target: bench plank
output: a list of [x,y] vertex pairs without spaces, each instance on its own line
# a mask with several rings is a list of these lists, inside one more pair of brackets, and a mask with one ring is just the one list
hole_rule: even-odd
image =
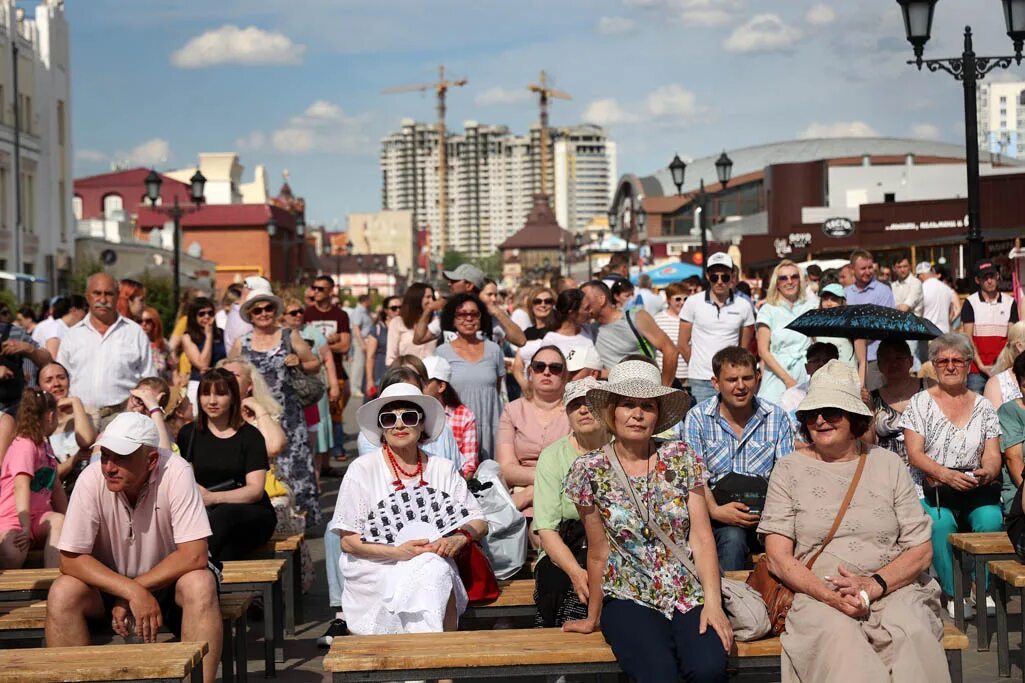
[[953,533],[949,535],[949,541],[952,546],[973,555],[1002,554],[1015,553],[1014,549],[1006,533],[1002,531],[997,532]]
[[96,681],[123,681],[136,680],[183,679],[199,666],[208,650],[207,643],[165,643],[54,648],[46,650],[46,657],[41,657],[39,648],[0,650],[0,671],[4,671],[4,681],[11,683],[46,683],[57,680],[73,683]]
[[226,585],[246,583],[275,583],[279,580],[284,567],[285,561],[280,559],[265,559],[261,560],[241,560],[225,562],[222,571],[222,584]]
[[51,585],[60,574],[60,570],[55,568],[47,569],[32,569],[0,570],[0,593],[24,591],[47,591]]
[[0,603],[0,631],[9,631],[41,628],[45,626],[46,612],[46,601],[39,601],[29,600],[25,601],[19,601]]
[[1017,560],[1003,560],[1001,561],[992,561],[988,563],[988,568],[991,573],[997,576],[1011,586],[1017,588],[1025,587],[1025,565]]

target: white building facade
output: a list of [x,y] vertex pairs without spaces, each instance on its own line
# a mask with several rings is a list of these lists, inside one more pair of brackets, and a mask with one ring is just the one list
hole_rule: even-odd
[[[34,19],[13,0],[0,0],[0,269],[4,274],[0,286],[15,290],[23,301],[36,301],[65,289],[71,270],[75,232],[72,208],[72,167],[69,29],[62,0],[45,0],[34,7]],[[8,278],[18,274],[29,282],[14,283]],[[17,58],[17,84],[13,63]]]
[[[522,227],[533,204],[533,195],[540,192],[540,129],[535,124],[526,135],[515,135],[505,126],[466,121],[462,134],[449,132],[447,143],[448,192],[448,249],[476,255],[486,255]],[[565,226],[570,229],[582,229],[594,215],[604,215],[615,183],[615,144],[606,139],[603,131],[594,125],[550,130],[552,164],[547,170],[549,186],[554,188],[554,205],[564,206]],[[430,231],[432,247],[437,258],[439,214],[438,209],[439,189],[437,169],[438,137],[436,126],[405,119],[400,130],[381,140],[382,209],[411,211],[416,229]]]
[[1025,158],[1025,81],[992,83],[983,81],[978,84],[977,105],[980,155],[984,161],[988,154],[1020,159]]

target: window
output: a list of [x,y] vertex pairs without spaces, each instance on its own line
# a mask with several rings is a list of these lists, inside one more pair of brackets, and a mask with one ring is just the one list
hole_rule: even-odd
[[58,100],[57,105],[57,126],[58,146],[64,146],[66,138],[65,119],[65,105],[63,100]]
[[894,203],[895,201],[895,193],[890,192],[888,193],[884,193],[884,203]]
[[1007,101],[1007,97],[1005,96],[1001,96],[999,99],[1001,105],[1006,104]]
[[72,204],[73,214],[76,220],[82,220],[83,212],[83,201],[81,197],[75,194],[72,199]]
[[109,194],[103,197],[103,214],[105,218],[111,218],[114,212],[119,212],[123,211],[123,200],[121,196],[117,194]]

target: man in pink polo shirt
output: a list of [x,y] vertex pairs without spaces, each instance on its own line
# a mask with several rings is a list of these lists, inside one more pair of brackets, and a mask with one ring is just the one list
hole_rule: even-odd
[[104,621],[110,614],[113,631],[127,638],[133,630],[144,642],[154,642],[162,623],[185,641],[206,641],[210,649],[204,660],[204,680],[213,683],[221,656],[222,634],[216,574],[208,567],[207,537],[212,534],[206,512],[190,466],[182,457],[158,449],[159,436],[153,421],[139,413],[121,413],[107,427],[98,441],[102,453],[100,462],[90,465],[79,477],[70,501],[59,545],[62,575],[52,584],[48,597],[46,640],[48,647],[89,645],[89,621]]

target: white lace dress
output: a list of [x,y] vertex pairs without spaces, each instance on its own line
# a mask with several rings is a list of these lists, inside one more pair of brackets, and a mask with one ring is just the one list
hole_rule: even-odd
[[[379,448],[356,459],[349,467],[338,494],[336,508],[329,530],[340,536],[345,530],[357,533],[366,542],[396,545],[415,539],[435,540],[472,520],[484,520],[480,506],[451,462],[435,457],[428,458],[424,474],[426,485],[420,486],[417,479],[407,480],[402,490],[396,492],[395,479]],[[342,604],[349,630],[354,634],[369,635],[442,631],[444,616],[450,596],[455,595],[458,615],[466,609],[467,596],[454,562],[429,553],[404,561],[379,561],[360,558],[343,552],[339,561],[343,582]]]

